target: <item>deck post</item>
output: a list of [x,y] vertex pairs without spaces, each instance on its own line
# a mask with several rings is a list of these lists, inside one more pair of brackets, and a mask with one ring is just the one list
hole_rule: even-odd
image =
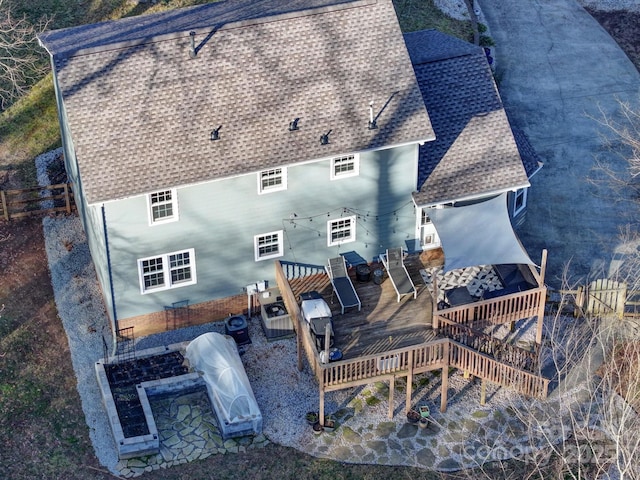
[[303,348],[302,341],[302,336],[303,334],[301,326],[301,320],[299,315],[295,315],[296,319],[296,336],[297,358],[297,367],[299,372],[303,371],[303,357],[302,352]]
[[324,388],[324,379],[320,382],[319,389],[319,421],[320,425],[324,426],[324,393],[325,395]]
[[388,418],[391,419],[393,418],[394,402],[393,403],[395,384],[395,375],[394,375],[390,378],[389,383],[389,396],[388,401],[389,405],[388,414]]
[[434,297],[432,300],[432,329],[437,332],[439,326],[438,315],[438,299],[437,280],[437,276],[438,275],[434,274],[432,280],[434,293]]
[[413,375],[414,364],[413,359],[414,355],[414,351],[410,350],[408,354],[408,369],[406,391],[406,399],[405,414],[409,412],[411,404],[412,391]]
[[[536,342],[539,346],[542,341],[542,333],[544,317],[545,306],[546,300],[546,293],[544,296],[541,291],[539,300],[538,315],[538,319],[536,333]],[[544,288],[544,278],[546,271],[547,254],[547,250],[543,248],[542,255],[540,273],[540,282],[539,286],[541,289]]]
[[440,410],[442,413],[446,412],[447,404],[448,378],[448,372],[450,361],[450,343],[448,340],[444,345],[443,358],[445,362],[442,368],[441,381],[441,403]]
[[441,379],[442,384],[441,385],[441,401],[440,412],[446,412],[447,406],[448,379],[448,366],[443,366],[442,370]]
[[480,399],[480,403],[483,407],[486,403],[486,382],[485,378],[481,378],[481,386]]

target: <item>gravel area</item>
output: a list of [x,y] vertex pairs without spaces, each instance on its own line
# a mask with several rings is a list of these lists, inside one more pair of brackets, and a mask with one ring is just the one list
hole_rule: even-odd
[[[103,338],[111,338],[108,322],[86,240],[79,218],[75,216],[44,218],[45,243],[58,312],[67,333],[73,367],[78,379],[77,387],[95,451],[100,462],[116,474],[118,458],[97,383],[93,364],[104,356]],[[263,432],[269,441],[310,453],[318,441],[303,420],[306,412],[318,410],[318,387],[305,358],[303,371],[297,371],[295,338],[267,342],[258,317],[249,320],[250,345],[241,348],[241,357],[263,416]],[[376,392],[376,386],[370,385],[328,393],[325,397],[325,414],[360,405],[365,406],[366,411],[349,419],[349,428],[367,430],[389,421],[386,394],[379,393],[380,403],[370,405],[371,392]],[[458,372],[450,377],[448,410],[445,418],[463,418],[468,415],[470,399],[474,408],[504,408],[515,403],[517,396],[505,389],[489,386],[487,390],[487,407],[481,407],[477,402],[480,396],[480,383],[470,383]],[[136,351],[188,341],[203,333],[213,331],[224,332],[224,322],[216,322],[208,324],[166,332],[136,339]],[[415,392],[413,403],[432,405],[436,422],[440,415],[437,411],[440,396],[439,379],[433,377]],[[404,422],[404,395],[397,391],[394,397],[394,422]],[[532,325],[518,325],[519,334],[528,340],[533,331]],[[330,453],[322,454],[316,451],[317,455],[331,457]]]
[[[99,461],[115,473],[118,460],[110,428],[97,383],[93,364],[104,356],[105,349],[103,340],[111,337],[107,318],[85,235],[78,216],[44,218],[43,223],[46,249],[57,308],[67,334],[73,367],[77,378],[77,386],[86,420],[90,430],[90,437]],[[300,373],[296,367],[296,344],[294,339],[267,342],[257,317],[249,321],[249,329],[253,344],[241,349],[243,361],[263,415],[265,435],[272,441],[282,445],[300,448],[307,429],[302,422],[291,422],[292,418],[302,419],[307,411],[318,409],[318,388],[308,366]],[[136,351],[190,340],[205,332],[225,330],[223,321],[167,332],[136,339]],[[328,395],[326,401],[327,412],[335,411],[348,400],[346,392],[341,395]]]

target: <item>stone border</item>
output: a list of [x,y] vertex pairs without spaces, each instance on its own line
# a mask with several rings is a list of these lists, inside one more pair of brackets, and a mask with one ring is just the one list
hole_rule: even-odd
[[[109,364],[118,363],[118,357],[113,356],[106,359],[101,359],[95,363],[96,377],[114,439],[119,460],[129,459],[147,455],[157,454],[160,450],[160,443],[157,429],[148,397],[157,394],[178,392],[182,389],[190,388],[200,383],[204,384],[197,372],[153,381],[143,382],[135,387],[140,400],[149,432],[149,434],[132,437],[125,437],[105,370],[105,365]],[[184,342],[165,346],[147,349],[136,353],[135,359],[151,357],[177,351],[184,351],[189,342]]]

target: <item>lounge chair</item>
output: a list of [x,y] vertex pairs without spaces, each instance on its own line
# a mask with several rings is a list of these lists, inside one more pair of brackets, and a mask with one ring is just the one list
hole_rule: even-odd
[[348,275],[344,256],[328,259],[328,264],[325,268],[330,279],[335,293],[341,305],[342,314],[344,314],[345,308],[353,307],[357,306],[359,311],[361,308],[361,302]]
[[400,302],[401,298],[406,295],[413,295],[414,299],[417,297],[417,292],[403,262],[403,253],[401,248],[395,248],[393,249],[387,249],[385,254],[380,255],[381,260],[397,293],[397,301]]

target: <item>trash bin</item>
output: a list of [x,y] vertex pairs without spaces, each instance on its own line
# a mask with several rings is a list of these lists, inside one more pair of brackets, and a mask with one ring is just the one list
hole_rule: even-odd
[[382,283],[383,279],[384,273],[382,269],[378,268],[373,271],[373,280],[376,285],[380,285]]
[[355,269],[356,273],[356,277],[357,281],[362,282],[368,282],[371,278],[371,270],[368,264],[361,264],[361,265],[357,265]]

